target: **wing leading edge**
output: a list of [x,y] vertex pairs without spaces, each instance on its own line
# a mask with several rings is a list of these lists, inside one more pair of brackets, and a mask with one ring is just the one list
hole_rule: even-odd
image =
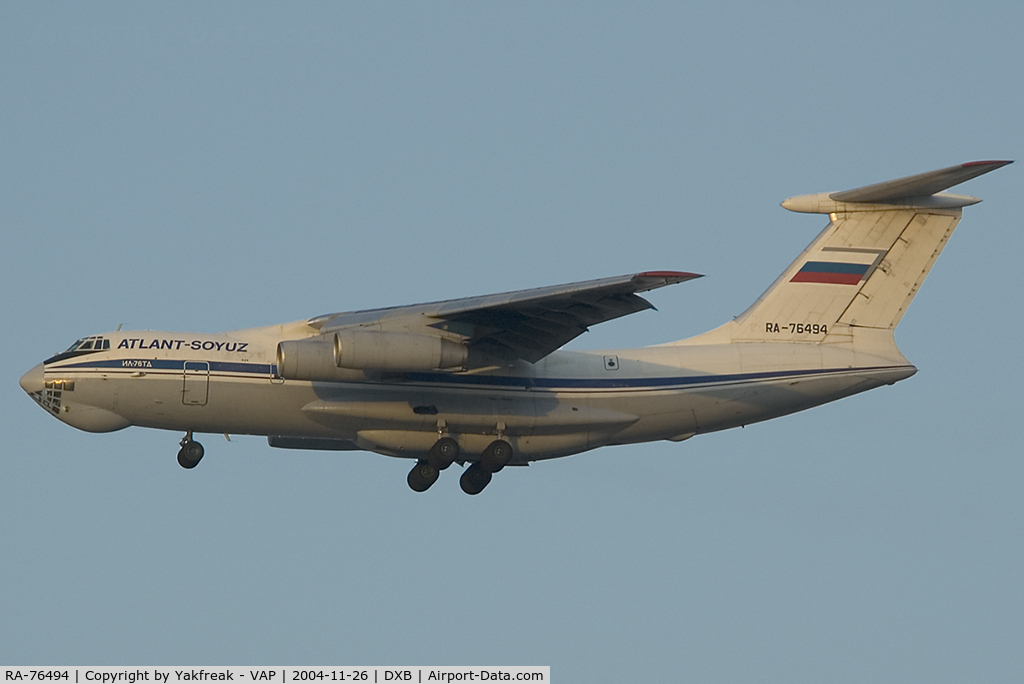
[[697,274],[671,271],[649,271],[636,274],[503,293],[406,306],[327,315],[310,320],[309,324],[324,333],[355,327],[383,331],[409,332],[461,338],[470,350],[470,366],[512,362],[519,359],[534,363],[586,331],[590,326],[653,307],[640,293],[701,277]]

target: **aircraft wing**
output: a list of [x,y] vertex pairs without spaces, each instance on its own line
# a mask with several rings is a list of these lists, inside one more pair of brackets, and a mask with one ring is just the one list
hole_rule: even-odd
[[504,293],[407,306],[333,314],[312,319],[307,323],[325,333],[350,328],[369,330],[412,332],[423,334],[459,336],[469,348],[471,365],[506,363],[520,359],[533,363],[541,359],[584,332],[592,325],[654,307],[638,293],[701,277],[697,274],[671,271],[652,271],[635,274]]

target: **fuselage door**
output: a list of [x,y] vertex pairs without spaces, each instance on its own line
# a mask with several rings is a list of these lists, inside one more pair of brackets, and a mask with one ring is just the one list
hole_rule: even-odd
[[182,398],[183,405],[206,405],[208,400],[209,378],[209,362],[203,361],[185,361],[184,368]]

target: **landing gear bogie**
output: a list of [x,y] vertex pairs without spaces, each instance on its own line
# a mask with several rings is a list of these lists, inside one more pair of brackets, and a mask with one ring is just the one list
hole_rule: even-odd
[[[498,437],[485,448],[476,462],[472,463],[465,469],[460,478],[460,485],[465,494],[476,495],[483,491],[491,481],[494,474],[500,471],[511,462],[514,453],[511,444],[502,437],[499,429]],[[419,459],[407,476],[407,482],[410,488],[417,492],[423,492],[430,488],[437,480],[441,471],[446,469],[459,459],[460,451],[459,442],[446,435],[438,439],[423,458]]]
[[441,437],[431,448],[427,456],[427,462],[439,471],[447,469],[459,457],[460,449],[458,442],[454,439],[450,437]]
[[480,463],[473,463],[465,470],[460,478],[460,485],[462,489],[466,494],[473,495],[479,494],[490,482],[492,478],[492,473],[481,466]]
[[479,462],[482,468],[492,473],[500,472],[511,461],[513,454],[513,450],[511,445],[506,441],[502,439],[497,439],[489,444],[482,454]]
[[418,492],[423,492],[430,488],[436,481],[439,476],[439,470],[428,462],[423,460],[419,460],[407,476],[407,483],[412,490]]

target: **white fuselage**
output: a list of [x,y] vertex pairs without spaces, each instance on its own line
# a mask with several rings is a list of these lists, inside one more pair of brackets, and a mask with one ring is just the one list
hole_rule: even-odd
[[516,463],[568,455],[604,445],[682,439],[791,413],[909,377],[916,371],[894,348],[870,354],[847,347],[787,342],[704,344],[698,339],[647,348],[579,352],[557,351],[535,364],[523,363],[468,372],[391,372],[342,371],[329,381],[285,380],[278,376],[275,356],[278,342],[316,334],[303,322],[210,335],[166,332],[117,332],[103,335],[110,348],[54,358],[27,374],[22,384],[43,383],[31,396],[62,421],[83,430],[105,432],[132,425],[180,431],[317,439],[394,456],[420,458],[443,433],[455,438],[469,461],[498,435],[514,447]]
[[406,479],[413,491],[425,492],[452,463],[468,464],[459,480],[464,492],[478,495],[505,466],[564,456],[607,445],[686,439],[697,434],[745,425],[802,410],[909,377],[917,371],[895,347],[894,332],[962,216],[962,209],[981,200],[941,191],[1010,163],[980,160],[846,191],[789,198],[782,205],[795,211],[829,214],[829,223],[746,311],[718,328],[692,338],[652,347],[581,352],[559,350],[592,326],[652,307],[640,294],[700,277],[683,271],[650,271],[501,293],[402,306],[333,313],[289,324],[209,335],[162,332],[117,332],[85,338],[25,374],[19,384],[44,408],[69,425],[101,433],[134,425],[186,432],[177,459],[182,468],[195,468],[205,453],[193,432],[266,435],[271,446],[298,449],[364,450],[417,460]]

